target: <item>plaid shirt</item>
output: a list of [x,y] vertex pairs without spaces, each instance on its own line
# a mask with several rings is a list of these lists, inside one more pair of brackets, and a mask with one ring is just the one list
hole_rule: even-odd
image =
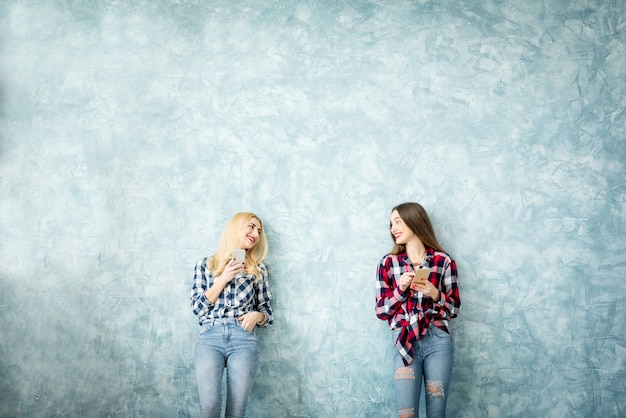
[[402,356],[405,365],[411,364],[413,356],[413,344],[424,336],[431,324],[449,333],[448,326],[448,320],[457,316],[461,305],[455,261],[444,253],[427,248],[426,257],[419,268],[428,267],[432,270],[428,280],[440,290],[440,300],[436,302],[432,299],[420,292],[414,291],[409,288],[403,293],[398,286],[401,275],[405,272],[413,271],[412,265],[406,253],[396,255],[388,254],[381,259],[377,271],[376,314],[382,320],[387,320],[391,329],[401,329],[400,334],[396,342],[396,347]]
[[211,319],[226,318],[236,318],[249,312],[256,311],[263,313],[268,321],[262,326],[264,327],[273,323],[273,315],[270,303],[272,295],[270,290],[267,267],[262,263],[258,265],[262,273],[261,277],[255,284],[254,275],[246,274],[239,274],[225,287],[215,303],[211,303],[205,296],[206,290],[214,284],[214,276],[207,268],[208,257],[197,262],[194,271],[194,284],[191,291],[191,304],[194,313],[199,319],[200,326]]

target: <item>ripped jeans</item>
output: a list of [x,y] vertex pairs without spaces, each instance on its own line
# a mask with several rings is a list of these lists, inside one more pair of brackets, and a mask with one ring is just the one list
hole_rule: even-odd
[[[414,344],[413,360],[409,366],[405,366],[400,355],[394,347],[395,383],[396,399],[399,418],[417,417],[419,413],[419,402],[422,389],[422,381],[425,381],[426,405],[427,418],[445,418],[448,392],[452,373],[454,348],[450,334],[432,325],[425,336]],[[393,330],[393,340],[394,346],[400,330]]]

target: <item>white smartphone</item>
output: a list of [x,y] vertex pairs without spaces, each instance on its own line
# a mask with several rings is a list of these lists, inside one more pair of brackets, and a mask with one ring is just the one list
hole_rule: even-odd
[[420,268],[422,269],[417,269],[414,271],[415,275],[410,286],[412,288],[411,289],[415,290],[415,286],[417,283],[421,283],[428,279],[429,276],[431,272],[431,268]]
[[233,257],[237,262],[242,263],[240,262],[245,262],[246,252],[246,250],[244,249],[235,249],[233,252]]

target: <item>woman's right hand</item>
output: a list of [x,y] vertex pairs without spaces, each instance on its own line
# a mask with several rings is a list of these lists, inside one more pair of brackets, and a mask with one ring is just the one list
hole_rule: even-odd
[[401,276],[398,285],[401,291],[405,292],[409,286],[410,286],[415,275],[415,273],[413,272],[404,272]]
[[224,288],[239,274],[244,271],[245,266],[245,262],[237,262],[234,258],[229,261],[221,275],[215,278],[214,284],[208,288],[205,292],[205,297],[212,303],[216,303],[216,302]]
[[229,282],[239,274],[243,272],[245,267],[245,262],[237,262],[234,258],[229,261],[224,270],[220,276],[220,278],[224,280],[225,284]]

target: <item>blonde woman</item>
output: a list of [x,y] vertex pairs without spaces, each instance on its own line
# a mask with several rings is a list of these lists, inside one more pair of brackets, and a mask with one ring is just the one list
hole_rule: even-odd
[[[195,266],[194,283],[191,293],[191,304],[194,314],[198,317],[201,328],[195,350],[195,367],[200,400],[201,417],[220,417],[222,398],[222,378],[225,367],[227,375],[226,400],[226,417],[244,417],[247,403],[257,370],[259,353],[256,336],[256,328],[272,325],[273,317],[267,267],[262,263],[269,250],[261,219],[252,212],[236,213],[227,224],[214,255],[200,260]],[[245,249],[245,261],[238,261],[232,256],[235,249]]]

